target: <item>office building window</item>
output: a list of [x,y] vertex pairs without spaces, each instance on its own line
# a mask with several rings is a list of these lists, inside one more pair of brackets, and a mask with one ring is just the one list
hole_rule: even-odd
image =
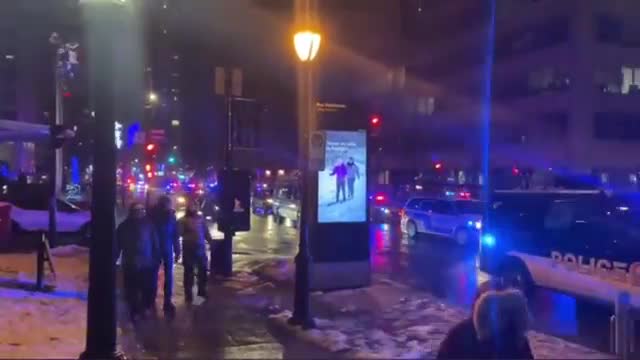
[[611,112],[599,112],[594,115],[594,138],[601,140],[610,140],[630,142],[640,141],[640,114],[633,113]]
[[541,139],[546,140],[557,140],[566,138],[568,133],[569,125],[569,117],[568,113],[562,112],[550,112],[542,115],[541,119]]
[[621,94],[640,94],[640,68],[622,67],[622,75]]

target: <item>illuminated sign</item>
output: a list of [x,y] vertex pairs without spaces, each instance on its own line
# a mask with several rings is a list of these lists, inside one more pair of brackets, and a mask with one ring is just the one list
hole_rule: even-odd
[[366,132],[362,131],[326,131],[325,156],[325,170],[318,172],[318,223],[360,223],[368,221],[366,212],[367,206],[367,190],[366,171],[367,167]]

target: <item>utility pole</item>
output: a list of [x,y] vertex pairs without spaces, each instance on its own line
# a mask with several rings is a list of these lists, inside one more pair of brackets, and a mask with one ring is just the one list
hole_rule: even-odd
[[[91,104],[95,110],[93,191],[91,211],[92,221],[90,255],[86,345],[85,351],[81,355],[81,359],[123,359],[124,357],[117,349],[116,282],[115,206],[116,196],[116,176],[115,111],[116,101],[115,80],[116,44],[133,40],[134,35],[124,36],[133,20],[129,11],[134,9],[131,4],[121,0],[104,1],[88,0],[81,0],[82,10],[86,28],[87,38]],[[136,59],[129,59],[128,65],[133,66]],[[131,44],[123,44],[125,49]]]

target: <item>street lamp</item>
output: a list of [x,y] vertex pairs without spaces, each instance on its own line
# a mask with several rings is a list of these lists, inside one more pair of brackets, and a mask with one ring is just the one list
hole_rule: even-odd
[[300,31],[294,35],[294,47],[299,58],[303,62],[310,62],[314,60],[318,53],[320,46],[322,38],[320,34],[309,30],[304,31]]
[[290,325],[298,325],[305,329],[314,328],[315,324],[311,315],[309,294],[310,290],[310,272],[311,256],[309,252],[309,227],[314,211],[313,177],[309,168],[307,139],[314,129],[314,108],[312,74],[311,64],[318,54],[321,42],[321,34],[308,30],[298,32],[293,36],[294,48],[302,64],[300,71],[300,85],[301,99],[298,128],[298,142],[299,166],[302,176],[302,194],[299,219],[299,248],[295,260],[296,266],[293,315],[289,320]]
[[150,92],[148,95],[148,99],[149,103],[157,103],[158,99],[158,95],[154,92]]

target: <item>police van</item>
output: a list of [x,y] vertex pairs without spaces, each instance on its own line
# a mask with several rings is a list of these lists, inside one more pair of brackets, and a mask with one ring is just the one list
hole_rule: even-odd
[[590,298],[610,303],[614,301],[619,292],[624,291],[630,293],[632,305],[640,307],[640,194],[612,194],[597,190],[559,191],[514,191],[495,191],[488,206],[478,257],[480,269],[528,292],[536,286],[550,288],[578,296]]

